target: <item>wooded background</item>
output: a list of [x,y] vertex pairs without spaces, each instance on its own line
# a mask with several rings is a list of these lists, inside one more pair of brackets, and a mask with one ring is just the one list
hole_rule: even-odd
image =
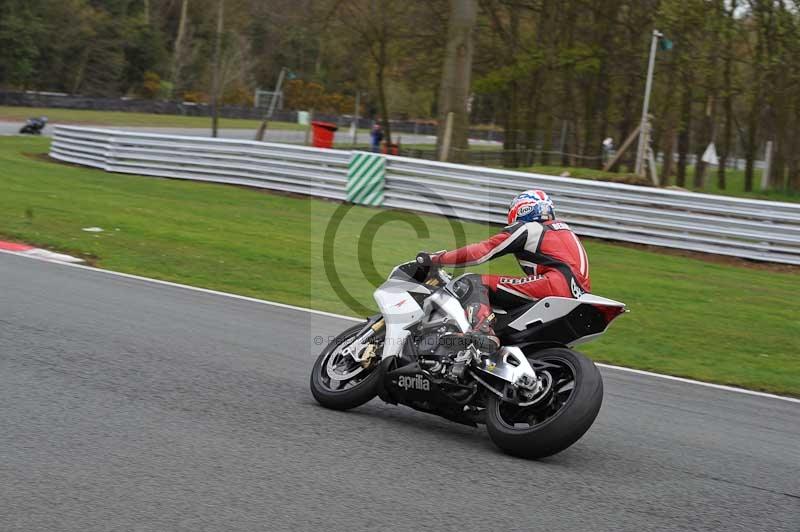
[[[769,184],[772,189],[800,191],[800,16],[796,1],[778,0],[226,0],[222,39],[220,92],[222,104],[251,104],[255,88],[272,89],[283,66],[295,76],[286,86],[286,106],[330,113],[353,113],[355,92],[361,92],[362,114],[392,118],[441,120],[439,101],[453,105],[441,91],[446,53],[467,49],[448,43],[448,24],[455,20],[472,26],[469,56],[473,70],[467,72],[469,123],[501,128],[511,158],[518,149],[538,148],[542,164],[600,165],[602,139],[612,137],[618,146],[639,123],[651,32],[656,28],[675,44],[672,50],[658,52],[652,103],[654,149],[665,154],[662,176],[674,174],[676,184],[698,187],[711,178],[724,190],[732,156],[746,159],[744,189],[754,187],[754,164],[769,139],[775,150]],[[0,0],[0,88],[19,90],[44,90],[89,95],[207,101],[211,92],[219,0]],[[699,158],[713,140],[721,163],[711,172]],[[451,32],[449,39],[465,39],[463,32]],[[688,172],[692,154],[699,162]],[[475,17],[465,11],[477,5]]]

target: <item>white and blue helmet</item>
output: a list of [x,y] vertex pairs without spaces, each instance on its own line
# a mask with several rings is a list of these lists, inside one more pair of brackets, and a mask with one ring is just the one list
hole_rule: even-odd
[[541,190],[527,190],[514,198],[509,206],[508,219],[509,225],[519,222],[542,222],[556,219],[555,215],[553,203],[547,194]]

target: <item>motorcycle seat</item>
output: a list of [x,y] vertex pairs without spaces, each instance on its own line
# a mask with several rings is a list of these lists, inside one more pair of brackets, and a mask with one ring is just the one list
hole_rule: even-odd
[[[494,309],[496,317],[495,331],[499,333],[508,326],[507,325],[523,314],[536,304],[536,302],[531,302],[523,305],[506,309]],[[500,310],[500,312],[496,311]]]

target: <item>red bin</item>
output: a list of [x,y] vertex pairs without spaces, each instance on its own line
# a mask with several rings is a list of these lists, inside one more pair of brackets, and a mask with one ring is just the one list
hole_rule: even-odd
[[312,121],[312,146],[322,148],[333,148],[334,134],[338,129],[338,125],[332,123],[319,121]]
[[384,141],[383,143],[381,152],[384,154],[394,155],[398,155],[400,145],[397,143],[388,143]]

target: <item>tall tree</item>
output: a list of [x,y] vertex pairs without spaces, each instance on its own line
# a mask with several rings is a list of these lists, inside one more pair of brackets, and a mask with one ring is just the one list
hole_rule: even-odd
[[392,142],[392,136],[388,101],[387,86],[390,65],[395,61],[393,53],[397,48],[406,28],[401,25],[408,15],[407,5],[393,1],[384,2],[377,0],[343,0],[336,10],[340,22],[356,36],[358,49],[353,51],[371,58],[380,117],[387,144]]
[[179,20],[177,32],[173,46],[173,52],[171,72],[171,90],[176,92],[180,87],[180,78],[184,60],[185,52],[185,44],[187,28],[189,0],[181,0]]
[[733,75],[733,70],[736,30],[736,22],[734,16],[738,6],[737,0],[728,0],[727,9],[724,0],[717,0],[717,11],[722,20],[721,29],[721,40],[724,44],[722,54],[723,68],[721,89],[723,97],[723,112],[724,120],[722,138],[718,148],[719,162],[717,170],[717,186],[721,191],[727,188],[726,171],[732,146],[733,124],[734,117],[733,102],[735,90]]
[[216,34],[214,50],[213,69],[211,97],[212,125],[212,137],[217,137],[218,133],[219,103],[222,82],[221,63],[222,43],[224,20],[225,0],[218,0]]
[[440,126],[450,119],[452,125],[449,138],[445,139],[446,127],[439,127],[437,139],[437,148],[442,159],[461,162],[465,159],[463,150],[468,149],[468,136],[469,120],[467,107],[470,89],[473,49],[473,33],[476,22],[478,9],[477,0],[450,0],[450,16],[448,22],[447,43],[442,71],[438,103],[438,121]]

